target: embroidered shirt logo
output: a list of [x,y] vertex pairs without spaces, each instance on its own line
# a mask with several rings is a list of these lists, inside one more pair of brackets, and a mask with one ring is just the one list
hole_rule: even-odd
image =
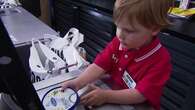
[[115,54],[112,54],[112,58],[116,64],[117,63],[118,63],[119,60]]

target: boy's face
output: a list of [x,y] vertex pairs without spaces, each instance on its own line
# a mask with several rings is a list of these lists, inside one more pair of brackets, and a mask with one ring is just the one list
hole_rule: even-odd
[[148,29],[141,25],[135,20],[134,19],[133,25],[129,25],[131,24],[129,23],[127,17],[122,17],[120,21],[116,23],[117,29],[117,30],[116,34],[120,41],[121,45],[123,48],[132,49],[139,49],[141,47],[150,43],[155,35],[159,32],[160,29]]

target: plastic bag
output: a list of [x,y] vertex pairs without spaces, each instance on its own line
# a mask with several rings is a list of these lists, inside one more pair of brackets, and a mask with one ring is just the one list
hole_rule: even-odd
[[85,68],[89,63],[82,57],[81,57],[79,52],[77,50],[79,44],[83,42],[84,36],[83,34],[79,33],[79,31],[75,28],[71,28],[67,34],[62,38],[56,36],[56,39],[53,39],[49,44],[45,45],[38,40],[37,42],[34,42],[34,40],[32,40],[32,46],[30,49],[30,55],[29,62],[30,68],[33,74],[32,80],[34,81],[32,82],[36,82],[56,76],[60,74],[66,73],[74,70],[81,69]]

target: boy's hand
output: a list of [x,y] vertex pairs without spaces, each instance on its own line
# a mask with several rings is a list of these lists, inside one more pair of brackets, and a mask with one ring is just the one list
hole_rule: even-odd
[[106,91],[105,93],[106,90],[100,88],[94,85],[89,85],[89,88],[92,89],[90,92],[85,95],[81,97],[81,103],[87,106],[99,106],[105,103],[106,103]]
[[77,91],[79,89],[79,85],[77,83],[75,79],[71,80],[69,80],[64,82],[61,86],[62,86],[62,90],[61,88],[62,91],[68,87],[69,87]]

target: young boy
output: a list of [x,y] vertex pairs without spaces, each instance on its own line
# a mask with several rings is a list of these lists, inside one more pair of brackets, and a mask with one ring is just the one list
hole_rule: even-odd
[[168,52],[161,44],[157,35],[161,29],[169,24],[167,17],[167,13],[170,7],[171,1],[169,0],[117,0],[115,5],[114,14],[114,23],[116,24],[117,28],[116,36],[107,46],[96,58],[93,64],[91,64],[78,78],[66,82],[62,85],[62,89],[65,89],[67,87],[71,87],[77,90],[101,77],[102,75],[107,74],[111,76],[109,81],[112,86],[112,90],[106,90],[95,87],[96,88],[81,98],[81,102],[86,105],[91,106],[96,106],[101,105],[105,103],[122,104],[136,104],[147,103],[156,110],[160,110],[160,99],[162,92],[163,87],[168,79],[171,72],[171,68],[170,57]]

